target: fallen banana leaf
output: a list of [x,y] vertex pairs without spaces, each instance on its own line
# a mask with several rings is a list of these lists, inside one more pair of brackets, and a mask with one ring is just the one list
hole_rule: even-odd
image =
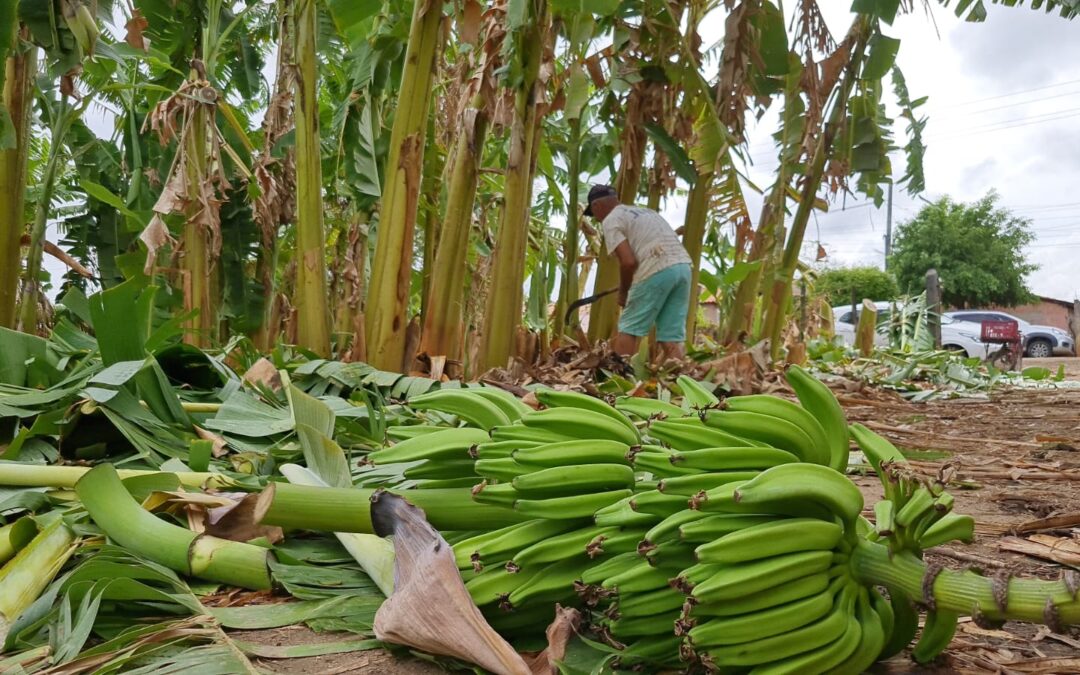
[[358,628],[366,620],[369,626],[382,602],[381,597],[375,596],[342,596],[318,600],[312,600],[265,605],[249,605],[233,607],[209,608],[210,613],[226,628],[251,630],[274,628],[300,623],[322,618],[348,616],[357,618]]

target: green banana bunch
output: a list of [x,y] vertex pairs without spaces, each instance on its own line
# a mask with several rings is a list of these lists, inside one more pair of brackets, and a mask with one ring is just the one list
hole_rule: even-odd
[[100,30],[91,10],[80,0],[61,0],[61,14],[67,27],[74,37],[82,57],[93,57]]
[[[749,395],[725,399],[725,409],[730,411],[754,413],[773,417],[793,424],[805,433],[815,448],[814,456],[822,463],[831,466],[831,449],[829,439],[822,425],[812,413],[800,405],[775,396],[765,395]],[[840,473],[845,470],[846,466],[839,469]]]
[[752,439],[773,447],[782,449],[797,455],[802,461],[817,464],[828,465],[828,449],[819,445],[796,423],[785,417],[777,417],[771,414],[741,410],[709,410],[704,413],[704,420],[706,425],[736,436]]
[[668,445],[676,451],[688,451],[720,447],[768,446],[768,444],[756,441],[710,427],[697,418],[685,418],[678,420],[662,420],[651,423],[648,429],[648,435]]

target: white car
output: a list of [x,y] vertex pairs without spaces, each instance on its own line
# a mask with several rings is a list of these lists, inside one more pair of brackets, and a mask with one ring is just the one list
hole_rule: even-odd
[[1033,358],[1046,358],[1060,352],[1072,354],[1076,347],[1073,337],[1069,332],[1053,326],[1035,325],[1010,314],[994,310],[956,310],[945,314],[959,321],[978,323],[985,321],[1017,321],[1025,348],[1025,356]]
[[[969,357],[985,359],[991,346],[980,341],[981,329],[980,324],[963,321],[942,315],[941,320],[942,348],[963,353]],[[860,304],[854,313],[850,305],[833,307],[835,334],[841,337],[845,344],[854,344]],[[874,303],[877,308],[879,323],[887,318],[893,304],[885,300]],[[889,338],[883,331],[878,331],[875,336],[875,345],[886,346]]]

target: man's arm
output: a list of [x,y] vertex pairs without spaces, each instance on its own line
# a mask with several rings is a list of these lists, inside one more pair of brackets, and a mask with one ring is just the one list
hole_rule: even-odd
[[614,249],[614,254],[618,260],[620,269],[620,283],[618,300],[620,307],[625,307],[629,291],[633,282],[634,275],[638,267],[638,262],[628,242],[624,240]]

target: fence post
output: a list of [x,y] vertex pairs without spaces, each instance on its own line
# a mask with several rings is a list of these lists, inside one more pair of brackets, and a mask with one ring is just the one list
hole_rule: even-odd
[[936,269],[929,269],[926,274],[926,293],[929,325],[934,339],[934,344],[935,348],[940,349],[941,345],[941,328],[940,315],[942,311],[941,298],[941,285]]
[[[1072,311],[1069,320],[1069,328],[1073,335],[1074,340],[1078,337],[1080,337],[1080,300],[1074,300]],[[1077,350],[1077,355],[1080,355],[1080,349]]]

